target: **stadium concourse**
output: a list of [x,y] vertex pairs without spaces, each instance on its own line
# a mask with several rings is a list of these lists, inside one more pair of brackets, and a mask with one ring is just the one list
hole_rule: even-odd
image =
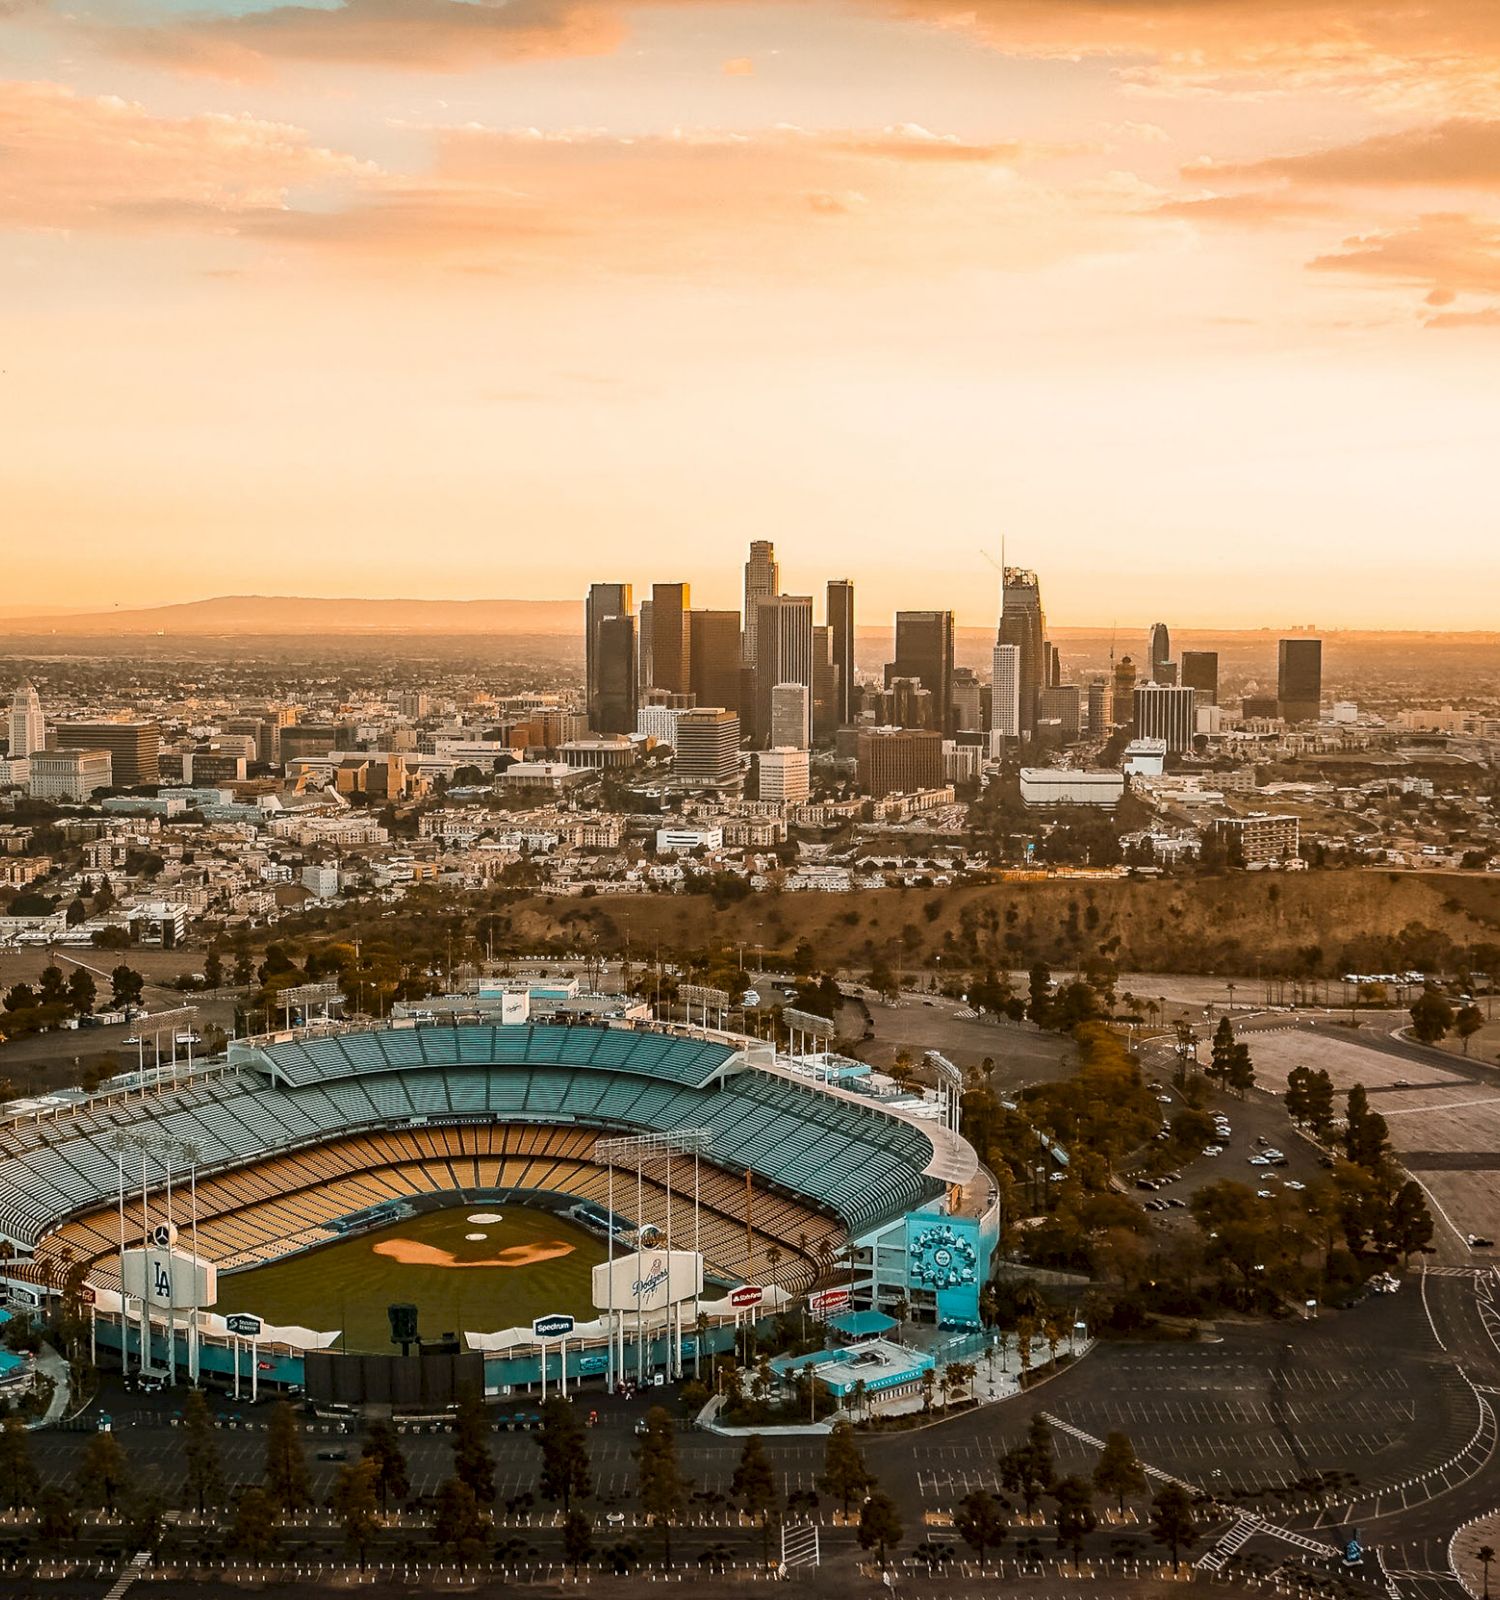
[[[859,1304],[902,1301],[947,1323],[972,1323],[995,1229],[993,1182],[929,1096],[827,1084],[762,1041],[662,1024],[526,1023],[411,1026],[246,1039],[190,1082],[145,1090],[119,1086],[0,1128],[0,1235],[36,1277],[55,1282],[81,1262],[97,1303],[100,1344],[121,1344],[121,1251],[167,1246],[168,1203],[175,1203],[176,1247],[228,1274],[328,1243],[385,1208],[533,1199],[621,1237],[683,1225],[695,1210],[704,1274],[721,1285],[770,1282],[793,1293],[836,1282]],[[680,1159],[670,1181],[661,1160],[614,1172],[614,1214],[608,1215],[609,1176],[594,1147],[603,1136],[695,1134],[699,1159]],[[194,1308],[196,1371],[229,1371],[223,1319]],[[188,1361],[184,1301],[177,1297],[171,1325],[153,1304],[153,1345],[168,1366]],[[262,1351],[274,1381],[297,1382],[302,1330],[287,1330],[282,1350],[268,1326]],[[486,1359],[486,1385],[527,1381],[531,1361]]]

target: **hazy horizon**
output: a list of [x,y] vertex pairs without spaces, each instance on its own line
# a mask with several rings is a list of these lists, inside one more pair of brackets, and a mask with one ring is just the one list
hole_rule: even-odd
[[[0,621],[12,627],[25,622],[64,624],[116,618],[152,618],[162,614],[186,611],[213,616],[209,607],[250,604],[266,615],[261,619],[267,628],[275,627],[276,608],[284,608],[283,625],[292,624],[291,608],[378,605],[383,606],[501,608],[509,606],[547,608],[566,615],[567,627],[540,627],[539,632],[583,632],[583,600],[581,596],[479,596],[246,594],[207,595],[128,607],[27,607],[0,601]],[[1207,619],[1162,618],[1113,620],[1069,619],[1048,615],[1049,632],[1056,638],[1098,638],[1117,634],[1126,652],[1137,634],[1145,636],[1154,622],[1167,621],[1175,637],[1191,639],[1294,635],[1310,633],[1385,636],[1414,635],[1500,637],[1500,629],[1434,629],[1408,625],[1398,628],[1327,627],[1306,620],[1234,625]],[[888,632],[894,612],[867,614],[857,589],[857,633],[862,635]],[[960,611],[955,616],[956,627],[965,632],[993,631],[997,618],[971,617]],[[436,622],[430,627],[415,625],[400,631],[441,633],[449,631]],[[214,631],[240,632],[231,622]],[[650,597],[648,586],[636,599]],[[381,631],[372,621],[371,632]],[[821,594],[814,597],[821,609]]]

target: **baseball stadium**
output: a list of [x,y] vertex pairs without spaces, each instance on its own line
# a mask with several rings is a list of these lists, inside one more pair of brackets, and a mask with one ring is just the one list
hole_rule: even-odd
[[17,1271],[51,1285],[81,1284],[97,1356],[134,1370],[283,1388],[301,1386],[314,1353],[390,1356],[399,1333],[482,1360],[485,1390],[502,1394],[552,1375],[613,1382],[627,1369],[652,1382],[683,1372],[684,1353],[728,1347],[738,1321],[806,1297],[816,1311],[892,1309],[950,1327],[974,1327],[999,1221],[994,1183],[956,1129],[956,1091],[914,1091],[736,1034],[643,1020],[534,1020],[401,1022],[369,1029],[308,1028],[242,1040],[185,1079],[118,1078],[93,1095],[33,1105],[0,1135],[0,1232]]

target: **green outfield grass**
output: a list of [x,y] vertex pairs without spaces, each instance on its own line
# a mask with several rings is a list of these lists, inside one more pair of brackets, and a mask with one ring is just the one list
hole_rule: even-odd
[[[590,1268],[605,1257],[605,1243],[564,1218],[511,1204],[470,1204],[425,1214],[267,1265],[220,1278],[217,1313],[250,1312],[273,1324],[296,1323],[320,1331],[344,1330],[340,1348],[370,1352],[391,1351],[386,1306],[406,1300],[418,1306],[422,1337],[435,1338],[445,1332],[488,1331],[529,1323],[536,1316],[558,1311],[591,1317]],[[471,1222],[474,1215],[501,1215],[501,1222]]]

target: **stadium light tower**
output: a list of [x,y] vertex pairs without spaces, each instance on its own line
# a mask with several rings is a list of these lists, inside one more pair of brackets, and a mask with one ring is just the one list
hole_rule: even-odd
[[[681,1314],[678,1310],[674,1359],[671,1282],[672,1258],[672,1156],[693,1156],[693,1251],[699,1255],[700,1155],[714,1146],[714,1133],[704,1129],[683,1130],[598,1139],[593,1150],[595,1163],[606,1165],[608,1176],[608,1300],[613,1300],[613,1260],[616,1225],[614,1202],[614,1166],[636,1169],[636,1254],[639,1261],[643,1206],[643,1176],[646,1166],[665,1161],[667,1268],[667,1310],[668,1368],[681,1377]],[[617,1355],[615,1309],[606,1305],[609,1346],[607,1369],[607,1392],[615,1393],[624,1369],[624,1321],[620,1319]],[[645,1383],[645,1346],[639,1269],[635,1280],[637,1381]],[[700,1268],[694,1275],[695,1377],[701,1372],[701,1339],[698,1334]]]
[[[198,1330],[198,1239],[196,1199],[196,1168],[201,1158],[201,1148],[191,1141],[164,1134],[117,1132],[109,1143],[117,1157],[120,1272],[122,1371],[128,1370],[128,1311],[125,1288],[125,1152],[139,1152],[141,1165],[141,1249],[148,1254],[154,1242],[168,1253],[167,1281],[168,1287],[166,1355],[169,1379],[175,1382],[176,1276],[171,1263],[178,1232],[173,1212],[173,1176],[186,1168],[189,1177],[191,1249],[193,1267],[192,1302],[188,1308],[188,1374],[195,1383],[199,1373]],[[148,1159],[153,1157],[164,1181],[165,1221],[154,1231],[150,1225]],[[141,1296],[140,1371],[151,1369],[149,1297]]]

